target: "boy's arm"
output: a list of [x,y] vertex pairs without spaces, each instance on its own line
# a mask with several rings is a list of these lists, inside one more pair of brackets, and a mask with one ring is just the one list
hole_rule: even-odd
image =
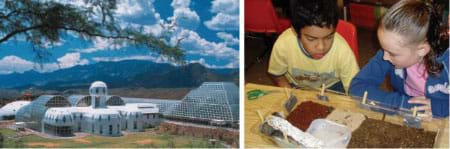
[[291,88],[290,84],[286,77],[284,75],[280,76],[277,76],[269,74],[274,82],[275,84],[276,85],[280,87],[284,87]]
[[383,82],[388,72],[393,66],[388,62],[382,59],[383,55],[383,51],[381,49],[361,70],[353,79],[351,83],[349,91],[350,95],[362,97],[364,92],[367,91],[368,93],[368,99],[375,100],[394,107],[398,107],[402,106],[402,103],[411,98],[405,94],[398,92],[387,92],[380,89],[380,86]]
[[287,73],[288,68],[286,52],[284,49],[285,47],[277,40],[274,44],[271,54],[269,63],[268,72],[273,81],[274,81],[275,85],[282,87],[290,87],[289,81],[287,79],[283,74]]
[[[341,81],[342,81],[346,94],[350,93],[349,92],[349,89],[350,83],[355,75],[358,73],[359,69],[355,56],[342,55],[341,55],[339,60],[338,58],[339,76]],[[354,54],[352,53],[351,53],[352,55]],[[352,52],[351,50],[350,52]],[[343,54],[345,54],[344,52]]]

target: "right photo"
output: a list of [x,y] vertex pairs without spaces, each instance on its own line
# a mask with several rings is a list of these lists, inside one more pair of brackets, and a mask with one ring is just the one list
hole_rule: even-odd
[[244,0],[244,28],[245,32],[244,45],[245,81],[244,88],[244,148],[250,148],[418,148],[449,148],[449,33],[449,0],[269,0]]

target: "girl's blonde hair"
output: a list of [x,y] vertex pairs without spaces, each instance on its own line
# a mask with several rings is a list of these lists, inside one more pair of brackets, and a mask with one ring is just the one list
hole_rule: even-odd
[[[437,57],[443,53],[448,47],[442,47],[442,45],[447,45],[441,41],[440,36],[440,27],[441,17],[438,11],[435,7],[431,2],[414,0],[401,0],[392,6],[386,13],[382,19],[380,23],[379,28],[397,33],[398,33],[405,38],[406,44],[413,45],[417,45],[424,42],[428,42],[431,48],[430,52],[424,57],[424,62],[426,69],[429,74],[437,74],[441,71],[443,67],[441,63],[437,62]],[[446,41],[448,44],[448,37]]]

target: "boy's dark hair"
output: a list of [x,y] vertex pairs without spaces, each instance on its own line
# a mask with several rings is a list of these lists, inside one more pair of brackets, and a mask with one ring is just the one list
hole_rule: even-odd
[[339,17],[339,12],[336,0],[290,0],[290,4],[291,20],[293,26],[296,32],[299,34],[301,29],[307,26],[315,26],[331,28],[331,27],[335,28],[337,25]]

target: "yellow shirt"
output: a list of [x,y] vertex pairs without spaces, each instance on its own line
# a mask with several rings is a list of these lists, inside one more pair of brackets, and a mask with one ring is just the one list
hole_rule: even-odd
[[344,88],[347,92],[352,79],[359,70],[354,54],[344,38],[338,33],[335,34],[333,43],[328,53],[320,59],[313,59],[305,55],[300,49],[296,33],[292,27],[283,32],[278,38],[274,44],[269,64],[268,72],[273,75],[278,76],[284,75],[288,80],[291,83],[299,87],[307,87],[320,88],[323,83],[327,88],[342,80]]

